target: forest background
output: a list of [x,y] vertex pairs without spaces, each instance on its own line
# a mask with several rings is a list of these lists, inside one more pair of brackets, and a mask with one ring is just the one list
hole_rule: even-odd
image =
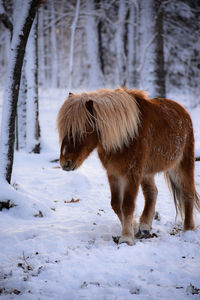
[[101,87],[115,88],[119,86],[143,89],[148,92],[150,97],[165,97],[173,99],[191,108],[197,107],[199,103],[200,53],[199,49],[200,43],[199,29],[200,19],[200,2],[196,0],[180,0],[176,1],[158,0],[124,0],[106,1],[102,0],[50,1],[29,0],[25,4],[23,0],[11,1],[0,0],[0,89],[4,90],[4,101],[0,149],[0,176],[10,184],[11,178],[14,154],[14,146],[17,150],[25,148],[29,152],[40,153],[40,140],[39,109],[39,90],[59,89],[72,90],[89,90]]
[[[78,1],[51,0],[42,1],[38,10],[37,23],[37,42],[39,63],[38,64],[39,87],[46,89],[55,88],[69,88],[73,90],[92,89],[103,87],[114,88],[119,85],[135,88],[145,89],[151,97],[156,96],[165,96],[176,100],[180,102],[184,100],[188,106],[194,107],[200,103],[199,94],[200,64],[200,2],[196,0],[139,0],[109,0],[84,0]],[[0,89],[4,88],[7,67],[9,58],[10,39],[8,31],[0,21]],[[17,1],[2,1],[10,18],[14,22],[21,10],[19,0]]]
[[[200,224],[199,213],[196,217],[196,231],[183,233],[180,218],[174,224],[175,212],[172,199],[161,175],[155,176],[159,192],[157,204],[158,217],[153,223],[153,231],[158,238],[137,241],[133,247],[114,244],[112,235],[120,235],[121,226],[110,206],[110,194],[105,172],[97,158],[95,151],[77,172],[63,172],[58,164],[59,150],[58,135],[56,129],[56,116],[58,110],[69,91],[76,92],[104,87],[115,88],[119,85],[146,90],[150,97],[158,96],[171,98],[186,106],[193,120],[196,141],[195,146],[196,157],[200,157],[200,128],[199,124],[200,106],[199,88],[200,76],[200,0],[194,0],[45,0],[0,0],[0,118],[1,122],[0,151],[0,298],[5,299],[76,299],[142,299],[199,299],[200,291],[199,279],[200,271]],[[136,219],[142,213],[144,200],[139,190],[136,212]],[[195,164],[195,179],[198,193],[200,185],[200,166],[198,160]]]

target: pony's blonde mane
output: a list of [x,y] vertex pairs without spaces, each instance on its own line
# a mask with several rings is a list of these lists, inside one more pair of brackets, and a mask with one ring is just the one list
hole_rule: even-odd
[[[135,97],[140,98],[146,98],[146,94],[144,92],[135,90],[131,91],[122,88],[118,88],[114,90],[102,89],[92,92],[77,94],[76,95],[70,94],[68,98],[61,107],[57,119],[57,126],[61,143],[66,135],[70,136],[71,135],[74,141],[81,140],[87,131],[87,123],[91,126],[93,130],[97,130],[100,142],[104,149],[108,151],[121,149],[124,145],[128,145],[131,139],[137,135],[138,131],[138,126],[140,122],[139,117],[139,109],[136,102]],[[91,114],[85,104],[91,99],[93,103],[93,113]]]

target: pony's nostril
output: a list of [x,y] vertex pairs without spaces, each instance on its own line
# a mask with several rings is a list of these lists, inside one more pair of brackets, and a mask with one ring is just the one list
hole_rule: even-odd
[[69,168],[71,163],[71,161],[69,159],[66,163],[66,167]]
[[67,170],[66,171],[70,170],[71,161],[69,159],[63,167],[63,170]]

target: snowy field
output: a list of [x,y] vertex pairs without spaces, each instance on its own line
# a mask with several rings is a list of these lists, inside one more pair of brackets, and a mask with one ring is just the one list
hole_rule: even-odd
[[[9,210],[3,210],[0,215],[0,299],[40,300],[47,299],[67,300],[80,299],[128,299],[139,299],[143,300],[156,299],[173,300],[200,299],[200,229],[190,232],[183,233],[180,229],[182,224],[178,222],[175,230],[175,210],[172,198],[167,188],[162,175],[157,176],[156,180],[159,192],[157,205],[156,209],[161,217],[153,222],[153,232],[157,234],[157,238],[135,241],[135,245],[131,247],[124,244],[116,245],[113,241],[112,236],[120,235],[120,224],[110,205],[110,194],[107,179],[95,152],[88,158],[80,169],[74,172],[65,172],[60,169],[58,163],[50,162],[59,157],[59,146],[55,123],[57,111],[64,99],[64,92],[52,91],[47,94],[43,92],[40,104],[40,118],[43,150],[41,154],[28,154],[22,151],[15,154],[14,169],[12,179],[13,186],[19,193],[15,200],[16,206]],[[200,125],[199,121],[200,109],[190,111],[194,124],[196,140],[200,140]],[[143,198],[140,190],[138,197],[136,213],[139,218],[143,206]],[[197,190],[200,194],[200,162],[196,162],[196,178]],[[196,154],[200,154],[200,144],[196,142]],[[196,215],[196,224],[200,227],[200,214]],[[0,113],[2,106],[2,101],[0,101]]]

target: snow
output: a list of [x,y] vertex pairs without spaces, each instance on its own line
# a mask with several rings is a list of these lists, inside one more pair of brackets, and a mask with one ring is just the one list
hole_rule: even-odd
[[4,7],[3,9],[3,4],[0,0],[0,14],[4,14],[5,12]]
[[[183,233],[179,220],[174,230],[175,209],[172,198],[161,174],[156,177],[159,194],[156,210],[160,213],[160,220],[153,221],[153,231],[159,236],[151,239],[136,240],[134,246],[116,245],[113,241],[112,236],[120,235],[121,228],[118,220],[110,206],[110,194],[105,172],[100,163],[95,152],[87,159],[81,168],[73,172],[65,172],[60,169],[58,162],[50,162],[59,157],[59,146],[55,122],[58,109],[66,96],[64,91],[41,91],[40,111],[42,154],[31,154],[21,151],[15,154],[14,166],[12,180],[12,187],[6,186],[1,192],[14,199],[16,206],[9,210],[4,209],[0,214],[0,299],[40,300],[53,299],[65,300],[78,299],[171,299],[183,300],[190,299],[200,299],[200,284],[199,280],[200,272],[200,229]],[[199,108],[190,111],[193,118],[196,140],[200,139],[199,118]],[[143,197],[140,190],[138,197],[136,213],[138,218],[143,208]],[[200,192],[200,163],[196,162],[196,173],[197,191]],[[200,215],[196,214],[196,224],[200,227]],[[200,145],[196,143],[196,152],[200,153]],[[0,113],[2,105],[0,100]]]

